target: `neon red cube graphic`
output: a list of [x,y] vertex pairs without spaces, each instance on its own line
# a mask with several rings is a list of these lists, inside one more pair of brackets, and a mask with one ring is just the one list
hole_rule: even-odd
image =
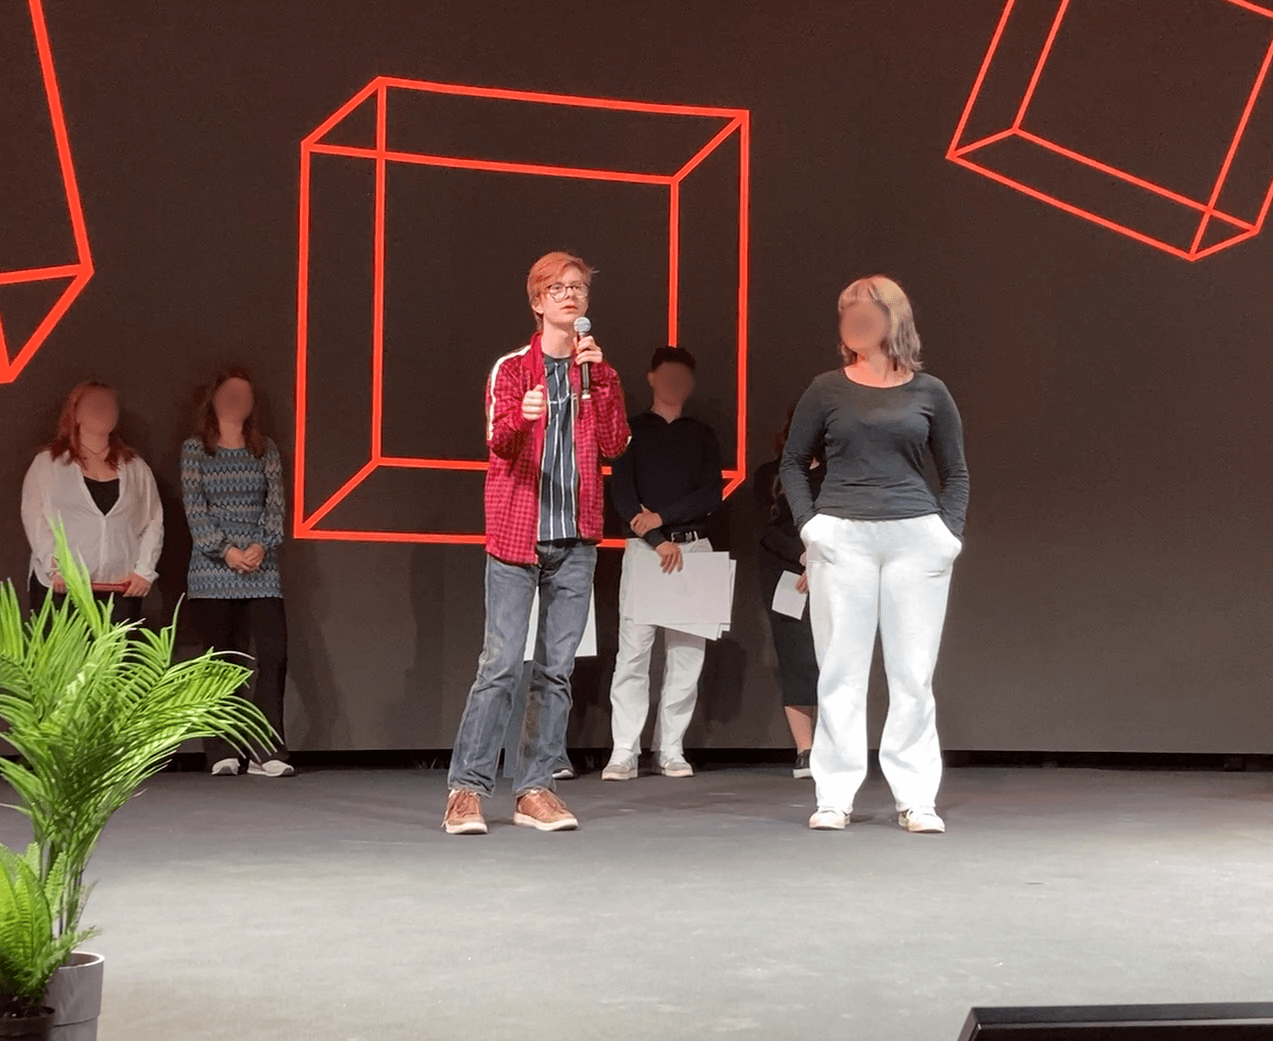
[[86,230],[41,0],[29,0],[28,4],[10,3],[0,10],[0,64],[5,88],[0,114],[0,204],[4,209],[4,233],[0,238],[0,383],[12,383],[33,357],[93,274]]
[[1180,258],[1195,262],[1260,234],[1273,201],[1273,90],[1266,89],[1273,57],[1273,7],[1265,0],[1119,0],[1007,0],[947,153],[948,159],[1037,200]]
[[[612,362],[632,374],[654,346],[692,340],[717,352],[716,377],[726,368],[719,426],[734,425],[724,442],[726,495],[745,480],[750,113],[744,109],[639,102],[461,85],[381,76],[368,83],[303,140],[301,147],[294,536],[305,539],[480,544],[483,540],[481,485],[487,465],[481,400],[484,378],[497,357],[527,342],[508,339],[534,328],[523,290],[530,261],[554,248],[577,249],[600,269],[593,285],[594,330]],[[629,407],[646,392],[628,383]]]

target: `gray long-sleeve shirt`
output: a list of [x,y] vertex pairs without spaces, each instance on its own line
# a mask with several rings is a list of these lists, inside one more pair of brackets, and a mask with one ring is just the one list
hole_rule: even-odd
[[[906,383],[892,387],[871,387],[853,382],[839,369],[818,376],[802,396],[793,417],[780,468],[783,487],[798,530],[817,513],[852,519],[876,520],[909,518],[938,512],[953,534],[962,537],[969,492],[969,478],[964,456],[961,418],[954,401],[942,380],[921,371]],[[825,444],[826,473],[815,504],[809,488],[809,463],[819,444]],[[940,496],[935,496],[924,472],[925,450],[931,452],[941,484]]]

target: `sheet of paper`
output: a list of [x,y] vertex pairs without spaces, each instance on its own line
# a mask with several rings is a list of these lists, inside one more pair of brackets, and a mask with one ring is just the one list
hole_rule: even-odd
[[[708,624],[680,623],[674,625],[668,625],[664,628],[672,629],[711,640],[719,639],[729,632],[730,627],[728,623],[722,624],[718,623]],[[730,564],[730,599],[731,605],[733,598],[734,580],[736,573],[736,562],[731,559]]]
[[803,615],[807,599],[807,593],[799,591],[796,586],[799,576],[791,571],[784,571],[780,577],[776,587],[772,603],[772,607],[774,611],[799,620]]
[[[586,625],[579,647],[576,653],[576,658],[597,656],[595,604],[595,591],[590,594],[590,600]],[[536,589],[531,608],[530,621],[524,655],[524,661],[533,661],[539,613],[539,597]]]
[[632,561],[625,592],[624,613],[644,625],[659,625],[715,640],[728,628],[733,600],[733,581],[737,567],[726,552],[688,552],[681,556],[682,568],[667,575],[659,567],[659,554],[640,554]]

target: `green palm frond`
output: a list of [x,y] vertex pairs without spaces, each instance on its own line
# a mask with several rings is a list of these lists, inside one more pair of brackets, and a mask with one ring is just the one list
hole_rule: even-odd
[[0,1007],[23,1015],[40,1009],[50,978],[77,945],[97,934],[96,930],[68,930],[57,933],[55,926],[56,909],[66,903],[66,890],[72,885],[61,862],[56,863],[45,879],[41,880],[41,852],[37,843],[31,843],[23,856],[0,844]]
[[113,624],[110,605],[93,599],[87,568],[72,556],[60,527],[56,528],[57,556],[67,587],[67,599],[57,608],[49,596],[41,610],[23,618],[12,583],[0,585],[0,717],[10,724],[5,737],[20,755],[17,761],[0,758],[0,777],[14,789],[17,809],[29,818],[40,853],[38,877],[47,885],[55,870],[63,871],[68,882],[57,890],[55,915],[63,932],[74,932],[88,894],[82,875],[110,816],[133,796],[141,784],[169,762],[181,744],[189,739],[221,736],[239,748],[277,748],[278,738],[259,709],[238,694],[252,671],[215,650],[175,664],[176,620],[157,633],[133,623]]

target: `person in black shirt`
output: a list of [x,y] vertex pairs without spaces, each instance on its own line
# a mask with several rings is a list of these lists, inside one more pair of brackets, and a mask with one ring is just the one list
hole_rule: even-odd
[[[648,378],[653,394],[653,408],[628,420],[632,436],[627,452],[613,463],[611,494],[614,505],[633,533],[626,545],[620,591],[619,647],[611,689],[613,752],[601,776],[608,781],[636,778],[641,735],[650,707],[650,656],[659,626],[636,623],[626,612],[626,586],[631,567],[641,554],[657,554],[664,573],[682,568],[682,553],[712,550],[706,537],[708,517],[721,503],[721,453],[715,433],[705,424],[681,413],[695,386],[695,362],[688,350],[664,346],[653,353]],[[653,738],[656,771],[672,777],[692,777],[693,769],[685,759],[682,744],[697,698],[697,687],[707,643],[704,637],[664,628],[665,664],[659,711]]]
[[[778,458],[758,467],[753,478],[753,492],[768,522],[760,541],[759,578],[778,663],[779,680],[785,714],[797,752],[792,776],[799,780],[811,777],[809,762],[817,710],[817,689],[819,672],[807,601],[800,619],[773,609],[774,595],[781,576],[787,571],[800,576],[796,587],[807,593],[805,552],[780,480],[780,458],[787,439],[793,406],[786,423],[774,441]],[[809,473],[810,489],[816,497],[826,470],[819,450],[812,460]]]
[[[818,804],[808,826],[819,829],[844,829],[867,769],[866,701],[876,631],[881,639],[890,703],[880,745],[880,765],[894,796],[899,825],[911,832],[942,832],[946,826],[934,807],[942,772],[933,683],[954,561],[960,555],[969,488],[960,414],[944,382],[921,370],[919,338],[907,296],[892,279],[872,275],[844,289],[838,303],[843,366],[816,377],[796,407],[782,459],[781,478],[807,557],[811,618],[820,669],[817,726],[810,760]],[[825,475],[815,501],[808,466],[819,448],[825,452]],[[937,495],[928,482],[924,465],[931,456],[941,486]]]

